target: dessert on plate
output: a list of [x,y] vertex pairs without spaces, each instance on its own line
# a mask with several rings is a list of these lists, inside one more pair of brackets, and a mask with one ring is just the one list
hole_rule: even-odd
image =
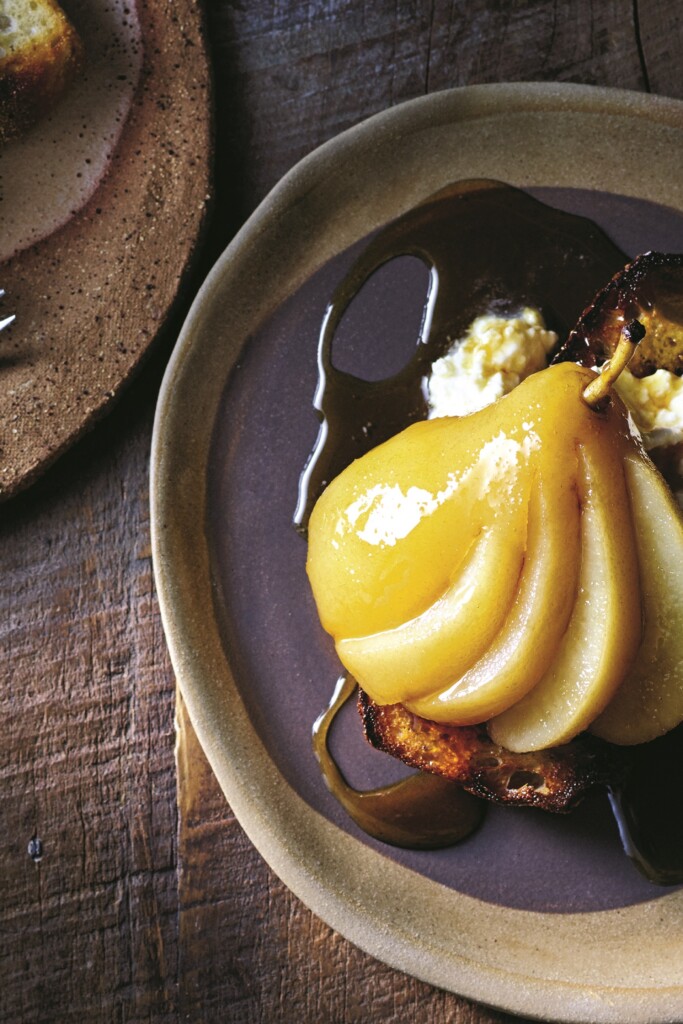
[[683,370],[683,257],[648,253],[615,274],[580,316],[562,345],[539,311],[525,304],[515,312],[483,311],[435,363],[426,386],[428,414],[353,461],[324,488],[309,517],[307,569],[322,626],[331,634],[341,663],[360,688],[359,705],[369,742],[420,769],[449,778],[479,797],[568,811],[597,782],[616,788],[630,768],[628,748],[651,742],[683,722],[683,512],[645,448],[676,450],[683,438],[680,374]]

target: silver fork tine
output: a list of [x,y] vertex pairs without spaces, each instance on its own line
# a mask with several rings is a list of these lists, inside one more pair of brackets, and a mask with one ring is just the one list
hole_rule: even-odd
[[[15,320],[15,315],[12,315],[0,321],[0,332],[11,323]],[[5,294],[5,290],[0,287],[0,300]]]

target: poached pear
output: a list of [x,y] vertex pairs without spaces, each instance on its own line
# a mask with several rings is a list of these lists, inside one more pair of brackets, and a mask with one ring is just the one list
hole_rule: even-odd
[[529,377],[505,398],[469,416],[418,422],[352,464],[324,492],[311,515],[307,569],[323,626],[332,634],[341,661],[373,701],[380,705],[401,704],[423,719],[459,727],[486,722],[494,742],[516,753],[562,745],[589,727],[597,736],[618,744],[646,743],[683,721],[683,516],[666,484],[645,453],[613,384],[643,336],[642,323],[631,321],[600,375],[565,361]]
[[641,610],[639,598],[639,569],[625,478],[623,468],[614,473],[600,472],[593,450],[581,449],[582,472],[579,477],[581,513],[581,548],[578,591],[569,624],[546,673],[528,695],[489,723],[489,732],[493,740],[512,751],[540,750],[561,745],[588,727],[617,691],[638,650],[641,638]]
[[[596,599],[609,620],[589,662],[606,667],[581,715],[569,715],[578,732],[605,707],[639,649],[641,612],[636,549],[623,469],[625,458],[644,459],[622,403],[615,395],[598,411],[585,402],[582,394],[595,377],[593,371],[564,362],[533,375],[497,403],[469,416],[418,422],[349,466],[323,493],[310,518],[307,568],[322,623],[333,636],[340,659],[372,699],[381,704],[402,703],[425,718],[456,724],[483,722],[518,703],[554,670],[560,655],[571,663],[565,638],[579,633],[578,623]],[[586,544],[602,567],[592,582],[580,554]],[[609,519],[611,540],[605,547],[603,526]]]
[[665,482],[648,459],[629,456],[625,466],[630,491],[640,564],[644,627],[642,642],[634,662],[621,686],[605,710],[593,724],[592,731],[602,738],[618,744],[633,744],[647,742],[669,731],[683,720],[683,515]]

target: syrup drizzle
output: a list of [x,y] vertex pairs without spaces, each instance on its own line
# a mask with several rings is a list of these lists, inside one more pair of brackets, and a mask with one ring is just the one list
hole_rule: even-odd
[[680,726],[664,736],[649,743],[631,748],[629,752],[629,773],[622,785],[612,787],[609,792],[610,800],[625,851],[641,872],[651,881],[661,885],[683,884],[683,727]]
[[[382,229],[367,246],[333,294],[323,320],[318,347],[318,385],[313,403],[321,421],[319,436],[301,477],[294,525],[304,534],[311,511],[323,488],[352,461],[428,413],[423,384],[435,360],[444,354],[477,316],[487,312],[508,316],[529,305],[542,311],[547,326],[564,339],[598,289],[622,266],[627,258],[593,222],[550,208],[517,189],[493,181],[466,181],[451,185]],[[401,371],[386,380],[365,381],[333,366],[332,340],[348,306],[372,274],[391,259],[401,256],[415,256],[429,268],[430,282],[422,323],[413,357]]]
[[358,826],[369,835],[391,845],[413,849],[436,849],[456,844],[476,830],[486,811],[483,801],[471,796],[454,783],[439,776],[418,772],[392,784],[366,791],[357,790],[348,784],[328,749],[328,734],[336,715],[355,692],[358,685],[352,677],[343,674],[339,679],[329,706],[318,718],[313,728],[313,747],[328,788]]
[[[451,185],[376,233],[334,293],[322,324],[318,350],[318,386],[313,404],[322,422],[318,439],[300,479],[294,525],[305,534],[311,510],[322,491],[350,462],[427,414],[423,383],[435,359],[443,355],[476,317],[487,311],[507,316],[528,305],[542,310],[546,325],[564,339],[594,295],[628,259],[595,224],[584,218],[558,211],[507,185],[489,181],[466,181]],[[458,842],[477,829],[483,814],[483,803],[463,792],[455,783],[422,772],[387,787],[363,792],[349,786],[327,748],[327,736],[336,715],[354,691],[355,681],[342,676],[330,704],[315,724],[313,743],[327,786],[356,823],[368,834],[390,844],[419,849],[436,848]],[[345,310],[370,276],[386,262],[401,255],[418,256],[430,269],[430,283],[422,324],[413,358],[399,373],[383,381],[365,381],[334,368],[331,343]],[[610,799],[625,851],[650,881],[664,885],[683,884],[683,726],[664,738],[628,751],[630,765],[624,781],[610,790]]]

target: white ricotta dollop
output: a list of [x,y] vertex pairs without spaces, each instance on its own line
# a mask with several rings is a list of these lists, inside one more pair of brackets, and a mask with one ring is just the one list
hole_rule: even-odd
[[547,367],[549,353],[557,343],[558,337],[556,333],[547,329],[541,314],[537,309],[525,308],[518,315],[507,317],[485,315],[475,318],[464,337],[456,341],[448,353],[434,363],[427,385],[430,418],[465,415],[480,410],[508,393],[529,375]]
[[[434,362],[427,386],[430,418],[465,415],[480,410],[508,393],[529,375],[546,367],[549,354],[558,341],[556,333],[547,329],[541,314],[537,309],[525,308],[517,316],[507,317],[484,315],[475,319],[464,337],[456,341],[446,356]],[[614,386],[628,408],[647,449],[683,442],[683,378],[662,369],[645,378],[637,378],[625,368]]]
[[683,379],[668,371],[661,369],[649,376],[642,378],[637,378],[626,368],[620,375],[614,386],[631,413],[633,419],[643,439],[644,446],[648,449],[683,442]]

